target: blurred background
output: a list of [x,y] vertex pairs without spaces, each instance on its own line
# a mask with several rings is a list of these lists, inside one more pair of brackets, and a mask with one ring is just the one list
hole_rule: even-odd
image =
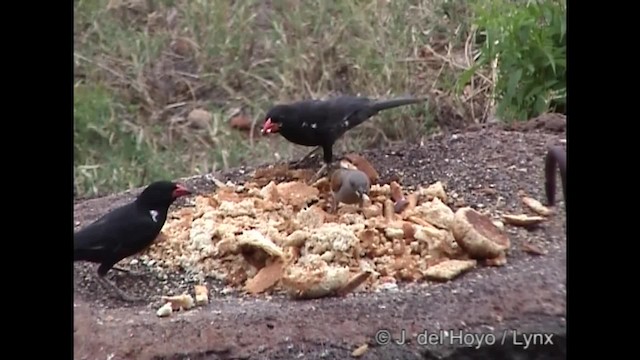
[[289,159],[306,154],[311,149],[290,144],[279,136],[261,137],[259,133],[265,112],[275,103],[348,94],[382,98],[409,95],[430,97],[428,104],[384,112],[350,132],[336,144],[335,151],[355,150],[400,141],[417,141],[435,131],[458,128],[475,123],[526,120],[547,112],[563,112],[566,90],[566,2],[562,0],[406,0],[229,0],[79,0],[75,2],[74,53],[74,145],[75,184],[78,197],[92,197],[143,185],[154,180],[175,178],[223,170],[242,164],[252,165]]

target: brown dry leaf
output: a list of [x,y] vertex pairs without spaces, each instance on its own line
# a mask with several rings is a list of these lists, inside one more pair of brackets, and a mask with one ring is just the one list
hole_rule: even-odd
[[425,275],[428,279],[440,281],[445,281],[450,280],[471,269],[477,265],[477,260],[447,260],[439,263],[437,265],[431,266],[426,270]]
[[404,195],[401,186],[396,182],[394,181],[390,183],[391,193],[391,197],[394,202],[398,202],[404,199]]
[[251,128],[252,122],[250,118],[244,114],[238,114],[230,119],[229,121],[230,127],[238,130],[245,131],[250,130]]
[[529,197],[523,197],[522,200],[525,205],[538,214],[544,216],[548,216],[552,214],[553,212],[551,209],[545,206],[539,201],[533,198]]
[[276,261],[264,267],[252,278],[247,280],[245,287],[246,291],[252,294],[257,294],[263,292],[267,290],[273,286],[281,279],[284,272],[284,265],[282,261]]
[[342,288],[337,291],[337,296],[343,296],[353,291],[357,288],[367,280],[372,273],[369,271],[364,271],[357,274],[348,281]]
[[457,209],[453,223],[452,232],[457,243],[463,249],[473,258],[477,259],[494,258],[498,256],[509,249],[510,245],[510,241],[506,234],[492,223],[490,218],[469,207]]
[[379,174],[371,164],[362,156],[358,154],[352,153],[344,156],[347,160],[353,164],[357,169],[365,173],[369,178],[372,184],[378,183],[379,178]]
[[537,246],[530,243],[524,243],[521,245],[521,249],[526,252],[529,253],[537,255],[546,255],[546,251],[545,251],[541,249]]
[[544,217],[538,216],[531,216],[524,214],[513,215],[505,214],[501,216],[505,222],[505,223],[516,226],[528,227],[530,226],[537,225],[546,220]]
[[367,352],[368,348],[368,344],[365,343],[354,350],[351,355],[353,357],[359,357],[363,355]]

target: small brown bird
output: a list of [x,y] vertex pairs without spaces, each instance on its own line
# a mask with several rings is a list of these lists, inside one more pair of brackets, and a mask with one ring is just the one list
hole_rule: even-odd
[[340,203],[351,204],[358,204],[361,209],[368,196],[371,184],[368,175],[359,170],[347,168],[338,168],[332,173],[330,180],[332,199],[331,213],[337,212],[338,204]]
[[565,199],[565,206],[566,204],[566,150],[560,146],[549,146],[545,159],[545,188],[548,205],[553,206],[555,205],[556,175],[556,167],[559,167],[563,193]]

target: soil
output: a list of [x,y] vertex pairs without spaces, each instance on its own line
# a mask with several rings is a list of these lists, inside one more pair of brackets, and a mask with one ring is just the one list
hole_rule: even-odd
[[[481,267],[447,283],[424,282],[400,285],[397,289],[371,293],[353,293],[344,297],[297,301],[277,296],[251,296],[238,294],[213,281],[208,282],[210,303],[163,319],[155,315],[160,296],[192,289],[194,282],[187,274],[170,274],[163,280],[146,268],[130,265],[131,259],[123,260],[119,265],[143,273],[138,277],[112,271],[110,276],[121,289],[147,299],[143,304],[122,302],[94,281],[96,265],[75,263],[74,328],[74,358],[79,359],[346,359],[359,345],[369,344],[361,359],[425,359],[516,358],[520,359],[565,358],[566,306],[566,242],[564,197],[558,187],[556,213],[536,228],[506,227],[512,244],[507,265],[499,267]],[[398,144],[382,149],[370,149],[361,153],[378,169],[383,183],[396,178],[406,187],[443,181],[448,193],[455,192],[465,200],[457,205],[508,213],[531,213],[519,199],[524,193],[544,203],[543,165],[547,145],[564,143],[565,118],[550,115],[516,126],[487,125],[460,132],[434,136],[418,144]],[[85,225],[111,209],[132,200],[140,189],[75,203],[76,227]],[[438,337],[442,341],[427,345],[418,342],[426,336],[416,337],[425,331],[438,335],[447,334],[489,335],[483,346],[461,347],[453,337]],[[215,188],[210,174],[181,180],[197,192],[208,192]],[[406,344],[377,345],[374,335],[381,329],[389,330],[395,339],[405,334]],[[550,333],[553,344],[524,346],[523,334]],[[239,168],[224,174],[214,174],[219,179],[240,182],[251,174],[252,168]],[[524,244],[530,244],[544,251],[542,255],[531,253]],[[319,166],[317,155],[310,165]],[[185,205],[185,200],[175,203],[176,207]],[[495,346],[489,343],[495,335]]]

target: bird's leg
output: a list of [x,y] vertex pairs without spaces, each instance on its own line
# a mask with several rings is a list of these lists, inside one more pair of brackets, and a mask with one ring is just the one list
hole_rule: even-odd
[[315,174],[310,180],[309,183],[312,184],[316,182],[328,168],[329,164],[325,163],[323,165]]
[[109,288],[113,291],[123,300],[129,302],[134,302],[142,300],[141,298],[135,297],[125,292],[119,288],[112,282],[105,277],[106,273],[112,266],[105,266],[105,264],[101,264],[98,269],[98,275],[97,279],[99,283],[100,283],[105,287]]
[[299,160],[290,166],[294,168],[295,168],[299,166],[310,157],[311,157],[311,155],[315,153],[321,148],[320,146],[316,146],[316,147]]
[[333,214],[337,213],[338,202],[334,193],[331,196],[330,213]]
[[329,166],[332,162],[333,158],[332,149],[332,144],[326,145],[322,145],[323,153],[323,158],[324,162],[323,166],[319,169],[311,179],[309,183],[313,184],[314,183],[319,179],[324,172],[328,170]]
[[125,273],[132,276],[139,277],[145,276],[145,274],[141,272],[134,271],[129,269],[122,268],[118,266],[113,266],[112,269],[120,272]]

